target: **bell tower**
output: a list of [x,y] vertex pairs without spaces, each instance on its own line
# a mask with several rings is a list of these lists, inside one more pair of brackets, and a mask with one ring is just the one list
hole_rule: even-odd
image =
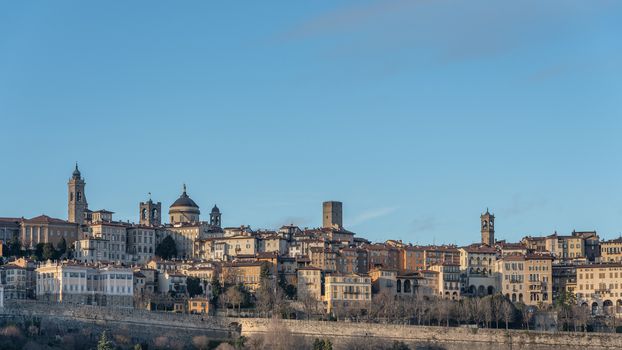
[[218,207],[215,205],[212,209],[210,215],[210,225],[216,227],[221,227],[221,213]]
[[138,223],[141,225],[154,227],[155,226],[161,226],[161,202],[154,203],[151,198],[151,193],[149,193],[149,200],[146,202],[140,202],[139,211],[140,218]]
[[494,233],[495,231],[494,227],[495,223],[495,216],[489,212],[487,207],[486,212],[480,216],[481,222],[481,240],[482,244],[485,244],[491,247],[493,247],[495,243]]
[[68,183],[68,222],[83,224],[85,220],[85,213],[88,208],[88,206],[85,194],[85,182],[80,173],[77,162],[76,161],[75,169]]

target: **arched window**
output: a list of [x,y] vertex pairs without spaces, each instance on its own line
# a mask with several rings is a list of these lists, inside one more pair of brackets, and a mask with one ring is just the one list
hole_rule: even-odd
[[411,293],[411,284],[410,280],[406,280],[404,283],[404,293]]

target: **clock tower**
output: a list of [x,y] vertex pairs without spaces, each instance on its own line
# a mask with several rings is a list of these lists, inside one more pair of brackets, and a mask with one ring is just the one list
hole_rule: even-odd
[[495,226],[495,218],[494,214],[489,213],[488,208],[485,213],[481,215],[480,220],[481,218],[481,240],[482,244],[485,244],[491,247],[493,247],[495,243],[494,233],[495,231],[494,224]]
[[77,162],[76,161],[75,169],[68,183],[68,221],[74,223],[83,224],[85,220],[85,213],[88,208],[88,206],[85,194],[85,182],[80,173]]

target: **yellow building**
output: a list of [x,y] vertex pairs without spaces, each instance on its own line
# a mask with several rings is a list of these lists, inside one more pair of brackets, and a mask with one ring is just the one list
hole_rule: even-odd
[[205,298],[191,298],[189,299],[188,300],[188,313],[195,314],[208,314],[210,309],[210,304],[209,299]]
[[261,270],[264,263],[258,262],[234,262],[230,263],[223,263],[221,267],[222,271],[219,277],[222,284],[230,285],[237,284],[241,284],[249,290],[253,291],[259,288],[261,280]]
[[495,294],[498,290],[497,278],[494,273],[496,266],[496,256],[497,252],[495,248],[484,245],[470,245],[470,246],[459,248],[460,256],[460,268],[467,293],[473,296],[482,296]]
[[546,237],[545,247],[548,252],[552,253],[555,258],[561,260],[568,260],[585,258],[584,238],[580,236],[562,236],[555,233],[554,234]]
[[622,313],[622,264],[616,263],[610,263],[608,264],[600,264],[577,266],[576,270],[577,278],[575,293],[579,304],[591,307],[593,313],[600,313],[605,312],[609,313],[614,311],[618,314]]
[[600,262],[622,262],[622,238],[612,240],[600,242]]
[[337,317],[341,317],[349,315],[362,315],[367,314],[371,305],[371,278],[365,275],[349,274],[345,275],[331,275],[325,277],[325,301],[327,313],[335,315]]
[[383,267],[377,267],[369,270],[369,275],[371,279],[373,292],[380,294],[380,293],[384,294],[388,293],[389,295],[394,296],[397,294],[397,280],[398,270],[382,268]]
[[430,266],[432,271],[438,272],[436,295],[442,298],[456,300],[460,299],[461,295],[460,274],[460,265],[450,262],[446,262]]
[[298,296],[309,296],[313,298],[318,301],[321,301],[321,284],[322,286],[321,275],[322,271],[318,268],[314,267],[302,267],[297,269],[297,292]]
[[552,304],[552,265],[553,257],[548,255],[528,254],[526,255],[509,255],[500,259],[497,264],[497,269],[500,279],[501,289],[503,294],[514,302],[521,302],[527,305]]

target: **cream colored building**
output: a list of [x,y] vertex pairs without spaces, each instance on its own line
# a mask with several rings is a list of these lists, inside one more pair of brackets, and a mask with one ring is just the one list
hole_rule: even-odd
[[156,235],[156,231],[154,228],[146,226],[135,226],[127,229],[127,251],[132,257],[132,261],[136,263],[142,264],[146,263],[154,257],[156,248],[158,243],[158,238]]
[[494,295],[499,289],[495,273],[496,265],[496,258],[497,252],[495,248],[484,245],[473,245],[465,247],[459,248],[460,256],[460,268],[465,292],[472,296]]
[[548,252],[552,253],[555,258],[561,260],[568,260],[585,258],[584,241],[583,237],[579,236],[563,236],[555,234],[546,237],[545,247]]
[[108,241],[108,253],[110,261],[128,262],[131,261],[131,257],[127,253],[127,229],[129,225],[118,222],[108,222],[98,221],[100,222],[95,222],[90,225],[89,229],[91,233],[92,237]]
[[622,264],[618,263],[609,263],[607,264],[600,264],[577,266],[576,271],[577,276],[575,293],[576,293],[577,302],[581,305],[589,306],[595,314],[610,313],[614,312],[618,314],[622,314]]
[[221,267],[221,273],[219,277],[222,284],[227,285],[241,284],[250,291],[253,291],[259,288],[261,280],[261,270],[265,263],[259,262],[233,262],[231,263],[223,263]]
[[373,293],[384,294],[388,294],[392,296],[397,295],[397,280],[398,270],[389,269],[378,267],[370,270],[369,275],[371,279],[372,285],[372,289]]
[[432,271],[438,272],[437,286],[436,291],[438,296],[442,298],[454,300],[460,299],[461,295],[460,270],[460,265],[449,262],[445,262],[443,263],[437,264],[430,267]]
[[502,289],[501,290],[504,295],[514,302],[521,302],[527,305],[532,305],[536,306],[540,304],[548,305],[552,304],[553,289],[552,282],[552,265],[553,257],[548,255],[529,254],[527,255],[509,255],[502,258],[497,262],[497,271]]
[[241,235],[243,236],[236,236],[216,238],[199,239],[194,242],[194,256],[201,259],[223,261],[230,261],[239,255],[254,255],[259,252],[258,245],[258,239],[253,236]]
[[78,224],[69,222],[61,219],[52,218],[46,215],[42,215],[31,219],[22,219],[20,223],[20,240],[23,249],[31,249],[40,243],[52,243],[56,247],[64,237],[68,247],[80,237],[80,227]]
[[133,307],[133,271],[128,268],[109,266],[101,268],[89,265],[66,262],[58,263],[49,262],[40,266],[36,271],[37,275],[36,290],[37,299],[65,303],[72,303],[92,305],[122,307]]
[[327,313],[335,315],[337,317],[342,317],[348,315],[363,315],[368,313],[371,306],[371,298],[372,294],[371,287],[371,278],[365,275],[350,274],[346,275],[330,275],[325,277],[325,295],[324,297]]
[[604,263],[611,262],[622,262],[622,238],[618,238],[616,239],[600,242],[600,261]]
[[107,240],[99,238],[87,238],[75,242],[75,249],[74,258],[79,261],[85,263],[89,263],[100,262],[104,261],[107,262],[111,261],[109,248],[110,242]]
[[322,271],[318,268],[312,267],[302,267],[297,269],[297,290],[298,296],[302,296],[306,295],[311,297],[318,301],[321,301]]

